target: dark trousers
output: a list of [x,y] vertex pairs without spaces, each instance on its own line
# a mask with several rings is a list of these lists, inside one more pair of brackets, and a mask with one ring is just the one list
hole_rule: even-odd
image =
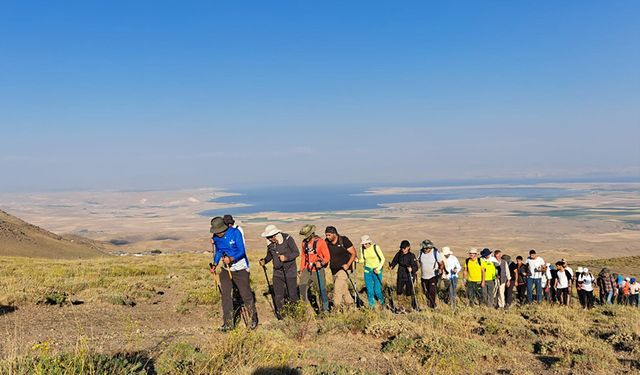
[[569,288],[557,288],[556,291],[557,300],[560,304],[564,305],[568,305]]
[[593,308],[594,306],[594,296],[593,291],[583,291],[583,292],[585,296],[585,303],[587,308]]
[[513,300],[513,293],[514,285],[513,287],[513,282],[512,280],[509,284],[509,286],[505,288],[505,307],[507,307],[507,308],[512,304]]
[[297,278],[296,276],[284,278],[284,276],[281,271],[275,270],[273,277],[273,286],[275,298],[276,306],[277,310],[280,312],[286,302],[296,302],[299,300],[297,284]]
[[469,300],[469,304],[471,305],[478,304],[478,305],[482,303],[482,293],[481,282],[473,282],[469,281],[466,283],[467,295],[467,296]]
[[520,304],[523,304],[527,302],[527,285],[525,284],[519,284],[521,285],[517,285],[517,297]]
[[250,275],[247,270],[231,271],[232,279],[231,279],[227,270],[221,268],[220,277],[220,284],[222,295],[221,295],[223,310],[223,320],[224,324],[233,326],[234,322],[233,315],[234,315],[233,296],[233,287],[236,287],[240,295],[244,305],[254,322],[258,320],[258,316],[255,307],[255,303],[252,291],[250,287]]
[[631,306],[639,307],[639,303],[640,297],[639,299],[639,294],[633,294],[630,296]]
[[578,293],[578,297],[580,302],[580,304],[582,307],[586,307],[586,292],[580,289],[577,293]]
[[397,280],[397,288],[396,288],[398,297],[399,296],[403,295],[408,296],[412,296],[413,294],[413,287],[411,279],[399,278]]
[[436,306],[437,285],[438,281],[438,276],[435,276],[429,279],[421,279],[421,285],[424,293],[426,297],[427,306],[431,308],[435,308]]

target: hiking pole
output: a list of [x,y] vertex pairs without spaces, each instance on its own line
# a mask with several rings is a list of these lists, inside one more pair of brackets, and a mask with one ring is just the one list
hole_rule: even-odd
[[362,302],[358,295],[356,286],[355,284],[346,270],[342,269],[346,274],[349,281],[351,285],[354,290],[354,296],[353,294],[354,300],[354,304],[355,302],[356,307],[360,307],[358,306],[358,302],[362,303]]
[[265,265],[262,265],[263,270],[267,284],[268,288],[267,294],[271,295],[272,304],[272,308],[276,319],[280,320],[281,318],[276,304],[274,288],[272,284],[270,283]]
[[411,275],[411,286],[412,294],[416,308],[417,311],[421,311],[419,305],[417,297],[415,291],[415,282],[413,277]]
[[322,307],[323,311],[328,311],[328,303],[325,292],[321,277],[320,276],[319,271],[315,265],[314,263],[313,267],[316,273],[319,291],[322,303]]

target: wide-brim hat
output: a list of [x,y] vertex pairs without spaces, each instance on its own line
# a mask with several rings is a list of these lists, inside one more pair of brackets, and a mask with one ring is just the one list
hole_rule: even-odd
[[373,243],[369,235],[363,235],[361,238],[361,245],[364,245],[368,243]]
[[210,233],[215,234],[220,233],[225,231],[229,228],[228,227],[224,222],[222,217],[215,217],[211,222]]
[[316,227],[317,226],[313,225],[308,224],[301,228],[301,229],[299,232],[299,234],[305,238],[306,238],[315,233]]
[[447,256],[452,254],[452,253],[451,249],[447,246],[445,246],[444,248],[443,246],[442,252],[444,256]]
[[481,253],[481,257],[485,257],[491,255],[491,250],[487,248],[484,248]]
[[577,270],[575,270],[579,273],[582,273],[583,272],[583,268],[581,267],[577,267]]
[[468,252],[468,254],[476,254],[476,255],[478,254],[478,250],[475,248],[470,248]]
[[275,225],[269,224],[271,225],[267,225],[264,231],[261,235],[261,237],[266,238],[271,237],[281,232]]

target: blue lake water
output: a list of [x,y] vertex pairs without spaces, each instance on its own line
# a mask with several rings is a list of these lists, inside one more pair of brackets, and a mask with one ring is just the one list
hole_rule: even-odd
[[241,195],[215,199],[215,202],[246,204],[250,206],[203,211],[200,215],[207,216],[212,216],[229,213],[233,215],[252,214],[263,212],[317,212],[361,210],[376,209],[385,204],[408,202],[435,201],[492,197],[501,197],[543,200],[583,195],[587,191],[561,188],[531,187],[477,187],[461,189],[452,188],[412,194],[374,195],[362,195],[370,186],[319,186],[317,187],[296,187],[264,188],[232,191]]

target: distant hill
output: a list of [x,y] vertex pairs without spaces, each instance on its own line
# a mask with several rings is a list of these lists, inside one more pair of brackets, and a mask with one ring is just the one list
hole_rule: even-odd
[[0,211],[0,256],[18,256],[44,258],[69,259],[99,257],[107,254],[101,251],[105,248],[100,243],[84,238],[75,236],[65,237],[58,235],[26,222],[1,210]]

